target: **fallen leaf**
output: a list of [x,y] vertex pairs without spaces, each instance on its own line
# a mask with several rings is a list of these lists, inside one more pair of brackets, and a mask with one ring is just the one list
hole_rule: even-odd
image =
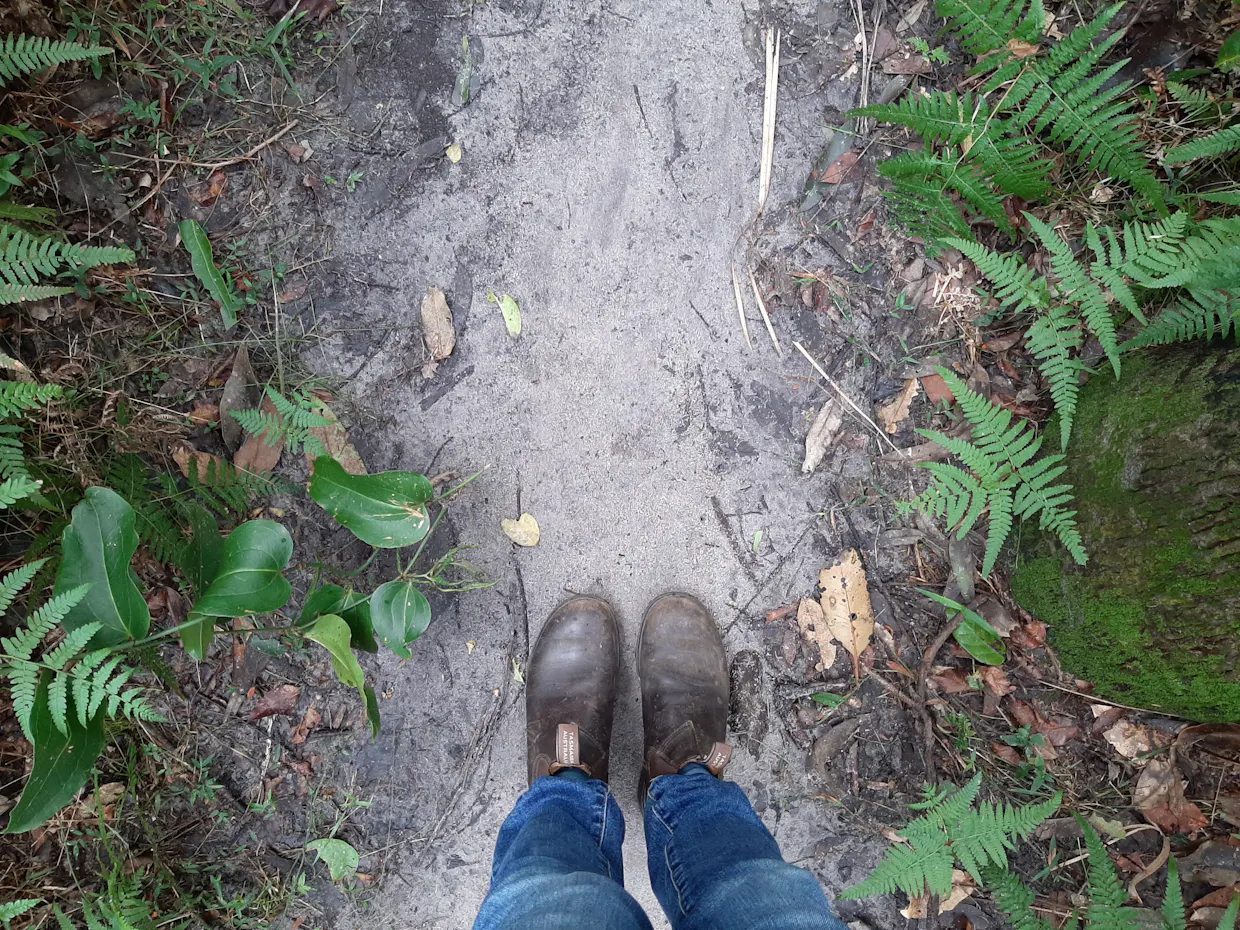
[[1024,335],[1024,331],[1016,330],[1005,334],[991,338],[987,338],[981,347],[986,351],[997,354],[1005,352],[1014,347]]
[[843,422],[843,415],[839,404],[833,399],[828,399],[824,403],[810,428],[805,441],[805,455],[802,466],[802,473],[811,473],[822,461],[828,449],[834,441]]
[[[939,901],[938,914],[942,915],[952,910],[971,896],[976,888],[975,882],[966,872],[959,870],[952,870],[952,887],[949,895]],[[899,912],[908,919],[926,919],[929,905],[929,896],[918,895],[911,897],[908,907]]]
[[267,14],[274,19],[279,19],[284,17],[292,11],[304,15],[307,21],[313,19],[318,22],[322,22],[333,13],[340,9],[340,5],[334,0],[271,0],[266,9]]
[[943,694],[973,693],[975,689],[971,687],[963,671],[953,667],[940,666],[935,668],[929,679],[930,683]]
[[1192,746],[1196,747],[1196,752],[1205,754],[1213,759],[1240,766],[1240,725],[1233,723],[1203,724],[1186,727],[1176,736],[1175,745],[1180,750]]
[[300,690],[298,686],[291,684],[284,684],[266,693],[251,712],[248,719],[252,721],[269,716],[278,715],[293,716],[295,708],[300,696]]
[[455,347],[456,337],[452,314],[443,291],[436,287],[429,287],[421,306],[421,317],[424,341],[433,360],[442,361],[451,355]]
[[299,745],[305,742],[310,732],[314,730],[321,722],[322,718],[320,714],[312,703],[303,716],[300,722],[291,734],[290,741],[292,745]]
[[260,394],[257,386],[257,380],[248,355],[248,348],[243,345],[236,351],[229,376],[224,385],[219,405],[221,435],[230,452],[236,452],[242,441],[244,432],[240,424],[230,413],[234,410],[256,409],[260,402]]
[[191,423],[201,426],[206,426],[213,422],[218,422],[220,414],[219,408],[216,404],[208,403],[199,403],[187,414],[187,418]]
[[787,604],[767,611],[765,617],[767,623],[775,622],[786,618],[793,615],[798,611],[798,604]]
[[210,453],[199,451],[186,443],[180,443],[172,450],[172,457],[185,477],[189,479],[191,467],[196,468],[198,480],[202,483],[209,483],[212,478],[212,471],[217,476],[225,473],[228,466],[223,459]]
[[1156,748],[1150,730],[1146,727],[1132,722],[1125,717],[1121,717],[1107,730],[1102,734],[1104,739],[1114,747],[1124,758],[1131,759],[1150,753]]
[[499,305],[507,329],[511,337],[515,338],[520,335],[522,327],[522,320],[519,306],[514,298],[507,294],[497,297],[492,291],[488,291],[488,300]]
[[986,690],[999,697],[1012,693],[1016,690],[1005,672],[999,666],[985,666],[979,671]]
[[902,75],[925,74],[933,71],[932,66],[926,58],[919,54],[906,54],[900,55],[892,55],[882,61],[881,68],[885,74],[894,75]]
[[1006,45],[1016,59],[1024,59],[1032,57],[1039,51],[1039,45],[1028,43],[1016,38],[1011,38]]
[[1029,649],[1038,648],[1045,644],[1048,630],[1047,626],[1044,622],[1037,620],[1033,620],[1015,628],[1011,634],[1011,641],[1022,648]]
[[1188,801],[1184,794],[1183,778],[1172,752],[1167,756],[1151,759],[1142,771],[1133,792],[1133,806],[1151,823],[1168,835],[1179,832],[1189,834],[1206,827],[1209,822],[1196,805]]
[[828,166],[822,175],[821,182],[828,184],[838,184],[842,182],[857,163],[860,156],[858,152],[849,150],[843,153]]
[[454,142],[447,146],[445,150],[445,156],[451,163],[456,164],[462,160],[463,156],[463,149],[460,144]]
[[[339,421],[335,413],[322,398],[316,397],[314,401],[315,413],[332,421],[331,425],[310,428],[309,433],[318,439],[328,455],[335,459],[348,473],[358,475],[367,474],[367,468],[359,453],[349,440],[347,431]],[[313,473],[313,456],[306,452],[306,459]]]
[[201,206],[207,207],[213,205],[218,198],[224,193],[227,187],[227,178],[223,171],[217,169],[211,173],[206,181],[190,190],[188,195],[193,202]]
[[896,32],[905,32],[918,22],[928,3],[928,0],[919,0],[900,18],[895,27]]
[[1041,720],[1033,726],[1033,731],[1042,734],[1050,745],[1058,748],[1063,746],[1069,741],[1079,736],[1080,728],[1076,723],[1074,718],[1063,715],[1052,715],[1051,720]]
[[518,520],[504,519],[500,522],[505,535],[516,544],[523,547],[532,547],[538,544],[540,537],[539,527],[534,517],[528,513],[522,513]]
[[1004,744],[996,742],[992,742],[990,746],[992,753],[1003,761],[1011,765],[1020,765],[1024,761],[1021,755],[1014,747]]
[[945,404],[950,407],[954,402],[954,395],[947,387],[942,377],[936,374],[932,374],[921,377],[922,387],[925,391],[928,400],[936,407],[940,404]]
[[814,598],[803,598],[799,603],[797,611],[797,623],[805,639],[817,647],[819,658],[816,669],[823,672],[833,666],[837,654],[837,648],[825,624],[822,607]]
[[900,424],[909,417],[911,404],[919,392],[920,386],[917,378],[910,378],[905,381],[903,389],[897,397],[889,403],[877,409],[877,417],[890,435],[897,432]]
[[298,300],[305,296],[308,291],[308,285],[305,281],[289,287],[278,295],[277,299],[279,303],[283,304]]
[[[284,436],[278,436],[273,444],[267,442],[268,430],[261,434],[248,436],[233,456],[233,466],[257,475],[268,475],[275,469],[284,447]],[[264,395],[260,411],[279,418],[279,412],[270,397]]]
[[1013,700],[1010,706],[1010,710],[1014,719],[1018,725],[1032,727],[1038,724],[1042,720],[1032,706],[1023,701]]
[[831,566],[820,571],[819,581],[822,592],[820,600],[826,627],[831,634],[852,655],[855,678],[860,679],[860,656],[869,644],[874,631],[875,619],[869,596],[865,573],[856,549],[849,549]]
[[1205,907],[1226,908],[1240,891],[1240,883],[1237,883],[1218,888],[1193,902],[1190,910],[1195,910]]

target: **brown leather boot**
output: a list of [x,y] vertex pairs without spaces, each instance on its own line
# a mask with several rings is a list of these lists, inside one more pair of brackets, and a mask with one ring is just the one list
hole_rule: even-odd
[[536,778],[567,768],[578,768],[595,779],[608,780],[608,755],[619,676],[620,636],[614,612],[606,601],[591,597],[575,597],[558,606],[546,622],[535,645],[528,666],[526,680],[528,778],[531,785]]
[[637,654],[638,672],[641,684],[645,741],[645,762],[639,784],[639,798],[643,805],[650,780],[675,773],[691,762],[702,762],[718,777],[731,757],[731,749],[725,744],[729,701],[729,678],[725,649],[719,629],[703,604],[688,594],[672,593],[660,596],[647,608],[640,635]]

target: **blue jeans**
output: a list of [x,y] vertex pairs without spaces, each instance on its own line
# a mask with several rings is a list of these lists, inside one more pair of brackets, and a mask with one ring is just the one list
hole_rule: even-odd
[[[716,779],[704,766],[692,764],[679,773],[653,780],[644,810],[650,879],[655,893],[674,930],[844,930],[813,875],[784,861],[776,843],[736,784]],[[494,858],[491,886],[473,930],[651,930],[649,919],[623,887],[621,848],[625,832],[621,812],[607,785],[574,769],[538,779],[520,799],[500,830]]]

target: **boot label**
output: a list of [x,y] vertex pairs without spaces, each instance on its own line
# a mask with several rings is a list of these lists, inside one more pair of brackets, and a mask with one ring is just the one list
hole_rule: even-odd
[[556,762],[561,766],[580,766],[579,727],[575,724],[560,724],[557,728],[556,751]]

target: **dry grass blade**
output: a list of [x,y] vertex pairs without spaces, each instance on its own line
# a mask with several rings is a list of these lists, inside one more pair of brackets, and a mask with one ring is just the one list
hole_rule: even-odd
[[747,322],[745,315],[744,306],[739,281],[734,264],[731,269],[733,289],[742,331],[746,342],[747,348],[752,351],[752,345]]
[[792,343],[810,363],[815,370],[839,395],[844,402],[865,422],[874,430],[876,434],[896,452],[900,451],[881,428],[862,410],[824,370],[819,364],[804,348],[799,342]]
[[758,307],[768,332],[778,355],[782,358],[782,349],[776,335],[755,277],[752,270],[748,270],[748,275]]
[[773,167],[773,157],[778,89],[778,79],[782,39],[781,32],[769,27],[766,31],[766,78],[764,100],[762,144],[760,163],[758,214],[763,210],[769,191]]

